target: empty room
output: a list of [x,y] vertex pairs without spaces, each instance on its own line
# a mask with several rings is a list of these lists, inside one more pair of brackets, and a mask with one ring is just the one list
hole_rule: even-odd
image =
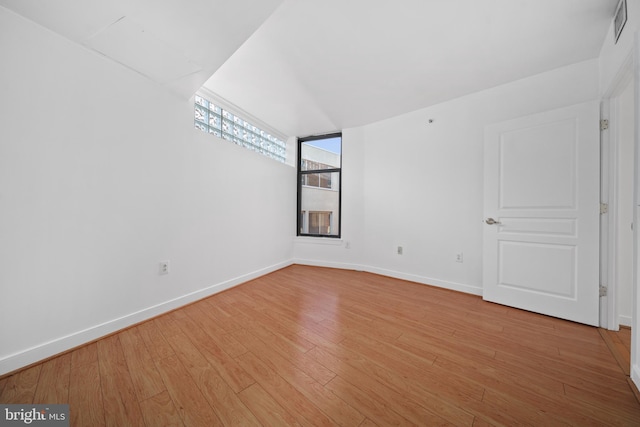
[[640,425],[640,367],[638,267],[638,101],[640,97],[640,2],[636,0],[322,0],[110,0],[0,0],[0,425],[121,426],[303,425],[386,426]]

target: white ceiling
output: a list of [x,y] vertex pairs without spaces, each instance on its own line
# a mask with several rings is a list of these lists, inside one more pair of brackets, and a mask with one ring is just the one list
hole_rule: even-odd
[[252,34],[273,12],[284,0],[107,0],[0,0],[0,5],[122,64],[140,73],[186,98],[191,97],[202,85]]
[[188,98],[204,83],[207,88],[286,135],[302,136],[333,131],[370,123],[563,66],[597,57],[613,16],[618,0],[324,0],[110,0],[0,0],[1,5],[123,64]]

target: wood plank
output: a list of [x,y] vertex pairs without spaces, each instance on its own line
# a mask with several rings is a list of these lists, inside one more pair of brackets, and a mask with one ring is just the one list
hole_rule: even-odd
[[153,321],[148,321],[137,326],[136,328],[144,342],[148,352],[154,361],[156,361],[169,357],[176,355],[173,349],[166,340],[158,327],[157,323]]
[[431,370],[437,355],[425,352],[420,354],[416,354],[405,350],[401,347],[395,345],[396,341],[389,343],[376,340],[364,335],[361,335],[343,340],[340,344],[336,345],[332,344],[322,346],[325,348],[344,348],[363,355],[382,366],[394,366],[394,371],[409,376],[418,376],[423,372]]
[[[245,370],[239,365],[235,359],[231,357],[221,348],[188,316],[180,319],[176,319],[172,316],[173,323],[180,329],[182,335],[174,336],[168,340],[172,343],[177,354],[182,355],[181,360],[189,359],[193,357],[194,353],[198,353],[196,357],[204,356],[204,358],[233,389],[237,393],[255,382],[254,378],[247,374]],[[189,349],[189,354],[185,353]],[[197,342],[197,346],[193,344]]]
[[239,362],[243,366],[245,370],[251,374],[265,391],[266,391],[301,424],[323,425],[328,426],[334,425],[331,419],[314,405],[301,393],[294,387],[285,380],[275,371],[265,364],[250,351],[238,358]]
[[[262,363],[273,371],[278,373],[285,380],[294,387],[312,403],[331,418],[337,424],[343,426],[352,426],[360,424],[363,420],[364,416],[330,391],[325,388],[312,377],[308,375],[302,370],[298,368],[276,352],[272,351],[268,345],[256,339],[252,339],[247,332],[248,343],[251,347],[252,354],[259,358]],[[329,380],[336,376],[334,372]]]
[[624,346],[627,350],[629,353],[631,350],[631,328],[627,326],[620,326],[619,330],[616,335],[617,335],[620,341]]
[[246,318],[242,324],[243,329],[249,329],[255,334],[265,340],[269,340],[273,346],[277,347],[282,351],[286,353],[295,354],[296,352],[303,353],[314,347],[314,344],[295,333],[291,332],[279,323],[246,305],[239,304],[233,307],[237,318]]
[[[302,371],[318,382],[323,385],[329,381],[335,376],[334,372],[321,365],[306,353],[299,354],[295,353],[292,354],[273,346],[269,340],[263,340],[258,336],[254,335],[251,331],[244,329],[233,332],[234,336],[248,348],[252,348],[255,354],[263,354],[268,357],[277,354],[294,366]],[[264,348],[260,343],[268,344],[268,348]]]
[[162,379],[153,362],[153,359],[146,346],[138,328],[131,328],[120,333],[119,337],[125,359],[138,400],[141,401],[161,393],[166,390]]
[[106,426],[143,425],[144,422],[131,377],[122,349],[118,335],[113,335],[97,342],[100,374]]
[[640,392],[631,378],[627,377],[627,382],[638,403],[640,404]]
[[185,311],[191,318],[200,323],[200,327],[231,357],[234,358],[243,354],[248,351],[241,343],[237,342],[231,333],[226,331],[217,325],[215,317],[211,316],[206,304],[202,300],[201,302],[187,307]]
[[544,342],[537,342],[533,341],[526,335],[516,337],[512,336],[506,340],[502,335],[477,329],[469,329],[463,330],[456,330],[453,337],[463,341],[468,344],[474,343],[473,345],[491,350],[499,347],[503,352],[519,354],[530,353],[547,355],[554,358],[560,354],[559,347],[552,345],[548,345]]
[[167,390],[139,402],[144,419],[147,426],[180,427],[184,426],[184,424],[168,392]]
[[49,360],[43,363],[33,403],[40,404],[68,404],[69,400],[70,373],[71,369],[71,354],[68,353]]
[[533,375],[517,366],[511,365],[498,360],[485,358],[470,360],[463,355],[450,354],[445,356],[439,356],[433,366],[441,368],[442,372],[446,372],[453,376],[460,376],[486,388],[508,392],[513,385],[520,388],[527,392],[539,392],[544,394],[561,396],[565,394],[564,384],[560,381],[545,376]]
[[626,376],[630,376],[630,370],[631,364],[630,357],[630,353],[614,332],[601,328],[597,329],[612,355],[615,359],[618,365],[623,371]]
[[98,364],[98,355],[97,344],[98,343],[94,342],[78,348],[73,350],[71,353],[71,363],[73,368],[78,367],[89,364]]
[[[504,425],[523,425],[553,427],[554,426],[563,427],[567,427],[567,422],[547,413],[534,405],[530,404],[527,400],[523,401],[509,398],[510,396],[487,389],[482,401],[492,406],[492,417],[503,417]],[[584,417],[580,416],[581,422],[577,425],[584,426],[594,425],[593,421],[585,422]]]
[[419,355],[425,354],[430,357],[433,355],[437,356],[451,354],[472,354],[490,358],[495,357],[496,352],[496,348],[489,348],[482,344],[478,344],[472,341],[461,340],[454,337],[445,337],[445,338],[434,336],[425,331],[422,333],[409,332],[403,333],[393,344],[407,351],[413,352]]
[[299,426],[308,425],[299,423],[298,420],[285,409],[267,392],[258,384],[256,383],[239,393],[239,397],[261,423],[265,426]]
[[156,361],[156,365],[162,377],[168,392],[181,418],[186,426],[219,426],[223,425],[222,423],[209,404],[199,388],[190,376],[188,371],[175,356]]
[[607,351],[607,354],[600,354],[595,352],[589,353],[587,348],[582,352],[578,350],[562,350],[557,358],[558,361],[564,361],[568,363],[580,364],[581,368],[605,375],[610,376],[617,376],[621,373],[625,376],[625,370],[616,361],[612,356],[612,353]]
[[[486,387],[483,401],[486,401],[487,391],[491,391],[496,400],[492,402],[502,402],[505,395],[511,399],[529,403],[538,401],[538,407],[544,407],[547,414],[554,415],[554,419],[562,420],[566,409],[570,407],[582,408],[581,400],[568,398],[564,385],[557,381],[548,386],[549,380],[541,382],[529,377],[521,378],[516,371],[506,376],[502,370],[492,370],[468,366],[463,362],[454,364],[439,358],[435,363],[450,372],[454,372],[458,375],[467,376]],[[581,415],[580,423],[592,424],[603,417],[589,415],[587,410],[580,409]],[[533,407],[526,409],[531,412],[526,417],[537,412]],[[554,394],[549,391],[555,389]],[[571,423],[571,419],[564,421]]]
[[609,390],[607,393],[599,393],[574,387],[569,385],[565,385],[566,395],[576,402],[577,405],[583,404],[598,409],[603,415],[602,420],[609,420],[618,418],[625,419],[630,423],[640,415],[640,408],[635,396],[625,393],[613,392]]
[[[335,348],[330,352],[323,348],[315,348],[309,352],[315,358],[323,364],[336,372],[344,380],[364,390],[370,390],[380,386],[385,392],[385,397],[389,403],[399,402],[399,406],[409,405],[409,408],[402,408],[401,414],[406,413],[413,417],[413,421],[420,424],[420,419],[436,414],[440,418],[447,420],[457,425],[471,425],[474,416],[462,409],[456,399],[463,401],[473,400],[466,389],[458,390],[454,388],[441,388],[420,378],[412,378],[393,371],[392,367],[382,367],[348,350]],[[372,414],[363,412],[367,417]],[[456,396],[450,399],[449,395]],[[416,404],[422,407],[418,408]]]
[[97,343],[93,343],[75,350],[71,354],[71,364],[69,394],[70,416],[70,424],[73,426],[95,426],[97,427],[106,425],[102,392],[102,386],[98,356]]
[[531,354],[510,354],[497,351],[495,358],[500,361],[529,370],[536,373],[541,376],[558,380],[566,384],[581,388],[596,390],[610,389],[624,392],[627,388],[623,382],[625,375],[621,370],[617,375],[605,373],[594,372],[588,369],[582,368],[579,364]]
[[[251,318],[254,324],[267,326],[270,331],[274,331],[288,341],[294,344],[300,352],[305,352],[317,345],[325,341],[323,337],[316,334],[311,330],[306,328],[309,322],[305,322],[302,328],[299,322],[299,318],[289,317],[289,313],[281,310],[273,310],[255,309],[253,306],[249,307],[236,304],[235,307]],[[316,325],[317,323],[310,321],[311,324]],[[254,304],[256,300],[251,300]]]
[[355,386],[344,380],[338,375],[325,386],[330,390],[349,404],[368,417],[376,420],[384,425],[420,425],[410,421],[399,413],[399,408],[393,408],[384,397],[367,389],[361,389],[361,385]]
[[[254,379],[244,371],[236,361],[231,359],[225,363],[233,363],[233,369],[222,369],[217,358],[207,357],[211,343],[204,343],[208,339],[202,336],[203,332],[199,328],[188,316],[176,316],[174,312],[160,320],[170,329],[168,341],[174,348],[177,356],[183,367],[188,373],[221,422],[226,425],[257,425],[257,421],[238,397],[233,388],[234,384],[240,391],[254,383]],[[185,334],[176,334],[173,327],[182,327]],[[196,346],[193,342],[198,342],[201,347]]]
[[8,404],[29,404],[33,403],[36,391],[41,370],[42,370],[42,364],[38,364],[24,370],[16,373],[9,377],[0,396],[0,402]]
[[231,332],[243,327],[233,315],[226,310],[230,309],[225,305],[221,299],[225,293],[225,292],[215,295],[202,301],[208,305],[208,312],[211,317],[215,319],[216,323],[227,332]]
[[491,424],[489,421],[485,420],[480,417],[476,417],[474,420],[472,427],[493,427],[494,425],[495,424]]
[[260,426],[259,422],[243,403],[235,392],[213,368],[206,368],[197,374],[197,378],[193,378],[207,400],[214,409],[215,412],[225,426]]

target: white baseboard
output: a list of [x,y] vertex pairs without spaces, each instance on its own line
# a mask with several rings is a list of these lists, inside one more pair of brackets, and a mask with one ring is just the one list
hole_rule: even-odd
[[144,309],[73,333],[35,346],[10,355],[0,359],[0,376],[20,369],[100,338],[175,309],[215,294],[264,275],[288,266],[294,262],[289,260],[228,280]]
[[633,317],[620,315],[619,318],[619,325],[630,327],[632,326],[632,318]]
[[323,262],[301,259],[294,259],[280,263],[240,276],[144,309],[52,340],[10,355],[0,359],[0,376],[12,372],[85,344],[180,307],[207,297],[293,264],[297,264],[362,271],[458,291],[476,295],[482,295],[482,287],[462,284],[434,279],[422,276],[357,264],[333,262]]
[[638,389],[640,390],[640,366],[636,365],[632,365],[631,368],[631,374],[630,376],[632,380]]
[[363,271],[404,280],[461,292],[476,295],[482,296],[483,289],[482,286],[467,285],[454,282],[440,280],[418,275],[411,274],[364,265],[357,264],[330,262],[321,262],[313,260],[301,259],[294,259],[293,263],[296,264],[335,268]]
[[301,259],[297,258],[293,260],[293,264],[321,267],[333,268],[340,269],[362,271],[367,271],[366,267],[358,264],[350,263],[332,262],[311,260],[307,259]]
[[468,285],[454,282],[440,280],[423,276],[372,267],[368,267],[367,271],[373,273],[400,279],[437,287],[461,292],[476,295],[482,296],[483,288],[479,286]]

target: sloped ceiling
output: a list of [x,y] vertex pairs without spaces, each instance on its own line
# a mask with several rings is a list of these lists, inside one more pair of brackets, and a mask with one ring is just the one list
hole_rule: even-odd
[[304,136],[363,125],[563,66],[597,57],[611,22],[618,0],[329,0],[110,0],[0,0],[1,5],[131,68],[187,98],[193,95],[202,85],[286,135]]
[[202,85],[251,35],[284,0],[277,0],[118,0],[0,0],[1,5],[47,28],[112,59],[140,73],[186,98],[190,98]]
[[355,0],[286,0],[255,34],[215,73],[205,86],[246,109],[253,108],[256,115],[290,135],[304,136],[362,125],[574,63],[597,57],[616,8],[617,0],[407,0],[389,1]]

